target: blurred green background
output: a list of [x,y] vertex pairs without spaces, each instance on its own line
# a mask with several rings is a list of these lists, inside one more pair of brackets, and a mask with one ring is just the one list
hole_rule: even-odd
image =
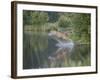
[[[90,62],[91,56],[90,52],[91,40],[91,32],[90,28],[91,24],[91,15],[87,13],[79,13],[61,12],[55,12],[47,11],[49,12],[43,11],[35,11],[23,10],[23,67],[24,69],[39,68],[43,68],[60,67],[69,67],[86,66],[90,66],[91,64],[91,60]],[[53,40],[52,40],[48,37],[48,33],[51,31],[63,31],[71,32],[70,36],[69,36],[73,41],[75,44],[74,48],[71,54],[73,54],[68,58],[69,63],[67,65],[67,62],[61,62],[62,66],[59,66],[55,65],[55,63],[49,63],[48,60],[48,56],[52,54],[54,50],[55,51],[58,49],[53,45],[57,42]],[[60,64],[58,63],[56,61],[56,64]]]

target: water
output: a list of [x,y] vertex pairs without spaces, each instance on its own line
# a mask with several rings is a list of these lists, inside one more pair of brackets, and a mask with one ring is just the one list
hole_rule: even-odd
[[48,36],[46,32],[24,32],[23,43],[23,69],[28,69],[43,68],[61,67],[70,67],[85,66],[89,66],[91,65],[90,58],[90,44],[86,44],[74,43],[74,46],[70,53],[69,53],[67,49],[61,49],[60,52],[58,46],[55,45],[58,44],[57,40],[54,39],[49,36]]

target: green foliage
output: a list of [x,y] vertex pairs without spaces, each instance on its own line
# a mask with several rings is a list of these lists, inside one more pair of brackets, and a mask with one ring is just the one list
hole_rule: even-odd
[[91,22],[90,18],[90,14],[86,14],[80,13],[82,14],[74,14],[72,21],[74,30],[75,32],[75,36],[78,36],[82,42],[90,42],[90,23],[91,25],[90,20]]
[[58,23],[57,22],[53,23],[49,23],[51,22],[48,23],[43,26],[47,26],[45,28],[47,32],[54,30],[57,31],[59,30]]
[[49,18],[48,19],[48,14],[44,12],[38,11],[30,11],[24,10],[23,13],[23,21],[24,19],[23,24],[26,25],[33,25],[35,27],[39,27],[39,28],[43,26],[41,25],[43,25],[47,22]]
[[58,20],[60,16],[58,12],[46,12],[48,13],[49,21],[50,23],[54,23]]
[[66,17],[62,15],[62,17],[61,15],[58,21],[58,26],[63,28],[70,27],[71,26],[71,22],[70,22],[69,18]]
[[48,14],[44,12],[36,12],[38,11],[34,12],[30,15],[32,15],[32,24],[35,25],[41,25],[45,24],[48,20]]
[[23,10],[23,25],[32,25],[32,18],[31,13],[32,15],[32,11],[29,11]]

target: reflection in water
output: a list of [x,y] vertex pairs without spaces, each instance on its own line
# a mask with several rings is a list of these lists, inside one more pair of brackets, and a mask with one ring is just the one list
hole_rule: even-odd
[[60,38],[59,39],[56,37],[55,36],[51,37],[50,35],[48,36],[46,32],[24,32],[23,37],[23,69],[41,68],[45,68],[58,67],[65,67],[69,66],[67,67],[80,66],[89,66],[90,64],[90,45],[88,44],[79,44],[75,43],[71,40],[67,40],[67,41]]
[[[55,67],[57,66],[61,67],[62,66],[63,67],[62,63],[63,65],[63,62],[68,64],[68,60],[66,59],[68,59],[71,52],[74,46],[74,42],[70,39],[65,40],[63,36],[59,37],[57,36],[58,34],[56,33],[59,33],[59,35],[63,34],[64,35],[66,34],[62,32],[56,32],[58,31],[55,32],[54,30],[52,33],[51,31],[48,35],[54,39],[59,43],[55,44],[55,47],[56,45],[58,49],[56,51],[53,55],[54,56],[49,56],[48,58],[50,62],[50,66],[52,66],[52,64],[56,66]],[[68,35],[67,36],[68,38]]]

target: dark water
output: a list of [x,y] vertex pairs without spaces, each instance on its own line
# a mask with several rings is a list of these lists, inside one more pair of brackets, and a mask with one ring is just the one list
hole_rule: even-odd
[[60,66],[59,65],[55,65],[55,63],[52,62],[51,64],[48,59],[49,56],[53,56],[55,52],[56,52],[58,48],[54,45],[58,42],[57,41],[50,37],[48,37],[46,33],[26,33],[28,32],[24,33],[23,38],[23,69],[41,68],[45,68],[58,67],[72,67],[75,66],[73,67],[77,66],[75,67],[80,66],[90,66],[90,44],[85,44],[75,43],[74,47],[69,56],[68,55],[69,59],[68,57],[69,61],[68,59],[69,63],[67,64],[63,64],[62,66],[63,61],[61,59],[60,62],[56,61],[55,60],[56,64],[61,64],[60,65]]

